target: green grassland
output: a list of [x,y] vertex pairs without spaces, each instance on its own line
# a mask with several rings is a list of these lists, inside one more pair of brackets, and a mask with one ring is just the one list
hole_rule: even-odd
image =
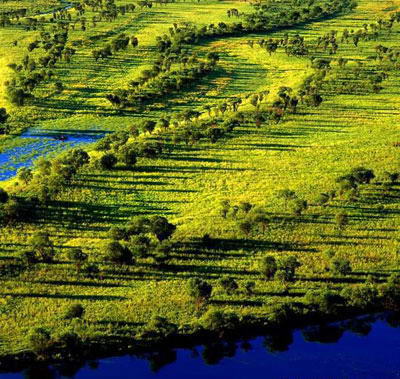
[[[108,172],[85,167],[34,222],[1,227],[0,232],[0,259],[5,263],[15,258],[35,231],[48,231],[58,250],[56,264],[39,264],[15,277],[1,279],[0,328],[0,353],[28,350],[27,334],[34,327],[46,327],[56,335],[71,329],[84,338],[108,335],[134,335],[145,328],[147,321],[157,314],[180,326],[195,324],[200,315],[187,291],[187,280],[192,277],[204,278],[215,287],[208,308],[266,317],[272,304],[289,301],[302,302],[306,290],[323,288],[340,289],[347,283],[363,283],[370,273],[382,278],[399,270],[400,208],[398,185],[386,191],[380,183],[385,171],[399,171],[399,116],[400,110],[399,73],[392,70],[381,92],[362,95],[323,93],[324,101],[318,108],[300,108],[296,114],[287,114],[282,123],[257,126],[252,122],[242,125],[217,143],[201,142],[193,146],[180,145],[169,154],[157,159],[140,159],[133,170],[120,166]],[[57,130],[77,129],[121,130],[142,118],[156,118],[165,112],[175,114],[185,109],[202,109],[205,105],[269,89],[271,102],[280,86],[296,88],[313,72],[309,58],[289,57],[281,49],[271,56],[257,45],[250,47],[247,40],[301,34],[309,43],[331,30],[357,29],[388,15],[400,2],[360,0],[356,10],[338,17],[272,33],[220,39],[199,44],[195,49],[201,57],[214,50],[222,55],[217,70],[193,87],[156,105],[133,112],[114,109],[104,97],[111,89],[122,88],[154,59],[155,36],[165,33],[173,22],[193,22],[199,25],[229,21],[225,10],[235,7],[244,12],[251,10],[246,2],[205,0],[200,2],[178,2],[120,16],[112,23],[102,22],[84,32],[72,30],[69,39],[93,40],[79,49],[69,65],[61,63],[54,70],[66,88],[62,93],[49,96],[47,85],[39,87],[34,104],[21,108],[11,106],[4,98],[0,84],[0,106],[6,106],[15,122],[25,126],[28,119],[35,127]],[[181,243],[166,266],[160,270],[149,258],[141,259],[133,266],[114,267],[101,261],[99,251],[111,226],[122,225],[135,215],[164,215],[178,227],[172,240]],[[353,202],[339,197],[325,206],[315,205],[314,197],[335,187],[335,178],[358,166],[374,169],[378,180],[362,187],[359,201]],[[279,221],[271,223],[264,234],[256,232],[245,235],[238,229],[238,219],[220,217],[221,203],[227,199],[232,205],[247,202],[264,209]],[[34,32],[11,27],[0,32],[0,77],[3,81],[11,74],[6,65],[23,57],[27,43],[35,39]],[[258,261],[267,254],[278,257],[295,255],[301,263],[295,282],[288,284],[263,280],[258,273]],[[357,49],[352,43],[340,44],[337,55],[368,65],[378,43],[392,47],[398,46],[400,27],[396,24],[391,33],[383,31],[378,40],[361,41]],[[120,32],[128,32],[138,37],[140,47],[119,53],[108,59],[95,62],[90,52]],[[101,278],[90,278],[76,272],[66,253],[73,247],[82,248],[101,269]],[[327,272],[326,249],[335,249],[336,255],[350,260],[353,272],[344,279]],[[276,193],[288,188],[311,204],[301,217],[292,217],[287,205]],[[65,321],[61,317],[68,305],[79,302],[86,308],[84,320]],[[241,290],[228,295],[216,284],[222,275],[234,276]],[[205,250],[197,243],[206,233],[221,242],[221,249]],[[339,210],[349,214],[349,225],[339,233],[334,220]],[[13,179],[4,185],[10,192],[23,190],[22,184]],[[18,138],[2,137],[1,149],[17,145]],[[256,283],[254,294],[248,295],[241,289],[250,279]],[[18,46],[10,46],[13,39],[18,39]],[[251,104],[244,104],[243,109],[251,109]],[[100,153],[91,151],[92,158]],[[328,55],[320,50],[320,57]]]

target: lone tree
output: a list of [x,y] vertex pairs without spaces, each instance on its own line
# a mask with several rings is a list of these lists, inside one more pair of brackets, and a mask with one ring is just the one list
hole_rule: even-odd
[[42,232],[38,232],[31,237],[30,243],[32,251],[36,254],[39,255],[43,262],[51,262],[53,259],[55,254],[53,242],[50,239],[48,233]]
[[1,124],[5,123],[8,119],[9,118],[9,114],[7,112],[5,108],[0,108],[0,124]]
[[104,155],[99,159],[98,164],[99,168],[102,169],[110,170],[111,169],[116,165],[117,161],[117,159],[114,154],[110,153]]
[[277,266],[276,259],[272,256],[266,256],[261,260],[260,265],[260,272],[263,277],[268,280],[272,279],[274,276],[277,270]]
[[116,241],[113,241],[106,244],[103,249],[104,256],[106,261],[116,264],[131,264],[133,259],[131,251],[120,243]]
[[277,274],[279,273],[279,276],[281,280],[290,282],[294,280],[296,272],[296,269],[301,266],[300,262],[298,262],[297,258],[293,256],[290,256],[280,261],[278,265],[278,269]]
[[150,219],[150,230],[156,237],[160,242],[166,239],[170,238],[175,231],[176,230],[176,226],[171,223],[168,222],[167,218],[160,216],[155,216]]
[[210,298],[212,291],[212,286],[208,283],[198,278],[192,278],[188,281],[188,285],[189,295],[192,297],[197,301],[206,301]]
[[82,318],[83,315],[85,310],[84,311],[84,307],[80,304],[72,304],[66,311],[64,317],[65,320],[69,320],[77,318]]
[[342,275],[347,275],[351,273],[352,271],[351,265],[349,260],[342,258],[336,258],[332,260],[330,268],[333,274]]
[[226,291],[226,293],[230,294],[236,291],[239,287],[235,279],[231,277],[222,277],[219,281],[220,286]]
[[7,192],[2,188],[0,188],[0,203],[3,204],[7,202],[9,198],[9,196]]

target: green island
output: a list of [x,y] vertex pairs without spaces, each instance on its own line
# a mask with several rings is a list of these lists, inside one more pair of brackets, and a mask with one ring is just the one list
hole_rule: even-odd
[[0,4],[0,172],[10,173],[0,184],[0,369],[35,360],[57,361],[194,340],[339,319],[358,314],[400,309],[400,89],[400,0],[263,0],[255,1],[91,0],[63,1],[3,0]]

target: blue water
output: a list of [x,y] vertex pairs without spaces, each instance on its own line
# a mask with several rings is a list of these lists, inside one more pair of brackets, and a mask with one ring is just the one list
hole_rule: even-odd
[[[105,133],[100,131],[87,131],[83,132],[75,131],[57,132],[45,130],[30,129],[17,138],[25,139],[29,139],[29,143],[22,146],[9,149],[0,154],[0,181],[8,179],[15,176],[19,168],[32,166],[34,160],[41,156],[45,156],[54,153],[70,148],[93,142],[104,136]],[[60,136],[64,136],[67,140],[61,141]]]
[[383,318],[376,320],[365,320],[354,325],[341,323],[331,325],[329,328],[311,328],[300,330],[282,332],[270,337],[258,337],[248,341],[220,342],[211,347],[198,346],[192,349],[178,349],[150,354],[145,357],[121,356],[87,363],[82,367],[71,367],[38,369],[16,374],[4,374],[0,376],[6,379],[23,378],[73,378],[80,379],[123,378],[169,378],[173,379],[222,378],[238,379],[261,378],[400,378],[400,327],[392,327]]

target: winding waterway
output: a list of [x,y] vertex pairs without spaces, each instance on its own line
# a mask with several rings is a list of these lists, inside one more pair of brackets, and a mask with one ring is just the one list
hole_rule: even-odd
[[173,379],[222,378],[238,379],[263,378],[400,378],[400,322],[398,316],[379,315],[362,317],[357,319],[323,326],[314,326],[299,330],[278,332],[274,335],[264,336],[248,340],[234,341],[216,341],[212,344],[197,346],[192,349],[172,349],[139,356],[121,356],[98,360],[75,366],[67,365],[63,367],[34,367],[19,373],[0,374],[1,378],[7,379],[26,378],[74,378],[78,379],[125,378],[169,378]]

